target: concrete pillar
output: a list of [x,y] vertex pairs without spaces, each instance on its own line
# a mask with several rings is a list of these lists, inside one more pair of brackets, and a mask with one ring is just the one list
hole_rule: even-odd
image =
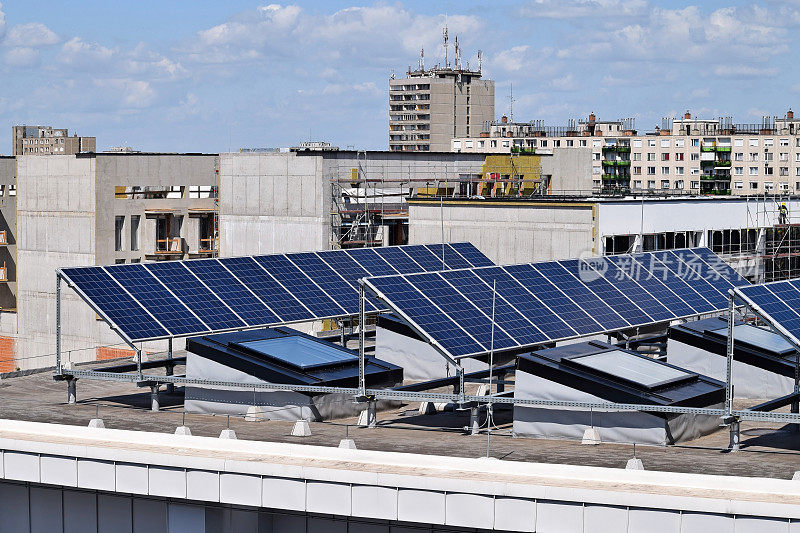
[[73,377],[67,379],[68,396],[68,404],[76,404],[77,399],[76,394],[76,385],[77,379]]
[[160,409],[159,394],[159,384],[153,384],[150,386],[151,392],[151,410],[157,413]]
[[360,413],[358,421],[358,425],[362,427],[367,427],[372,428],[376,427],[377,423],[377,401],[373,400],[368,402],[367,408]]

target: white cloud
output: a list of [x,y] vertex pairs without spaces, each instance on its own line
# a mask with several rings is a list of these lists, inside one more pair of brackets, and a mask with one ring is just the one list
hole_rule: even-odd
[[509,49],[500,51],[491,60],[492,66],[511,72],[515,72],[520,70],[526,65],[528,52],[530,48],[528,45],[522,45],[520,46],[515,46]]
[[139,80],[127,79],[107,79],[105,80],[94,80],[95,85],[101,89],[115,91],[112,95],[124,108],[144,108],[149,106],[153,101],[156,96],[156,92],[148,82]]
[[95,68],[101,63],[106,63],[116,55],[118,51],[115,49],[105,47],[95,42],[87,42],[78,37],[74,37],[63,44],[60,52],[58,56],[59,61],[64,64],[78,68]]
[[721,77],[740,78],[749,78],[753,77],[757,78],[774,77],[779,73],[779,69],[776,67],[758,67],[743,65],[733,65],[729,66],[725,65],[715,67],[714,74]]
[[568,73],[567,75],[561,77],[553,78],[550,83],[550,86],[554,89],[560,91],[571,91],[576,90],[578,86],[576,82],[572,73]]
[[576,18],[615,18],[639,15],[647,9],[647,2],[642,0],[534,0],[521,8],[521,15],[532,18],[571,19]]
[[28,47],[35,48],[57,44],[61,41],[57,34],[43,24],[36,22],[14,26],[9,30],[3,44],[8,46],[19,47]]
[[4,61],[8,66],[15,67],[31,67],[37,65],[39,62],[39,51],[33,48],[23,47],[16,47],[8,50],[4,56]]
[[710,97],[711,93],[710,88],[696,88],[691,91],[689,98],[694,99],[706,98]]
[[6,25],[5,14],[3,11],[3,6],[1,1],[0,3],[0,40],[1,42],[4,37],[6,32]]

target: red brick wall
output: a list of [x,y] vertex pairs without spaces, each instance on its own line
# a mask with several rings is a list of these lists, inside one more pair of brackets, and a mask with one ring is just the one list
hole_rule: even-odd
[[106,347],[97,347],[96,350],[96,360],[105,360],[121,358],[132,358],[135,354],[134,350],[129,349]]
[[15,353],[15,339],[7,336],[0,336],[0,373],[10,372],[16,370]]

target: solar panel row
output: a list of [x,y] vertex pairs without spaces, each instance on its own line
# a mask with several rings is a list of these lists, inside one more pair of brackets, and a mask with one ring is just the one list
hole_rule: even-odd
[[[796,345],[800,346],[800,279],[793,279],[739,288],[736,293],[752,306],[760,310],[765,317],[781,327],[792,337]],[[734,342],[737,337],[734,333]]]
[[[278,324],[358,314],[359,309],[358,280],[365,277],[404,273],[419,273],[450,268],[465,268],[485,266],[494,264],[469,243],[440,244],[327,251],[323,252],[166,262],[62,269],[62,274],[102,313],[133,341]],[[366,311],[377,311],[377,302],[369,300]]]
[[[728,290],[749,283],[707,248],[699,248],[576,260],[572,260],[369,278],[365,281],[390,307],[410,321],[453,356],[472,356],[487,353],[492,345],[492,311],[493,285],[496,289],[493,347],[497,350],[526,348],[547,342],[641,326],[720,310],[726,307]],[[796,316],[800,328],[800,315]]]

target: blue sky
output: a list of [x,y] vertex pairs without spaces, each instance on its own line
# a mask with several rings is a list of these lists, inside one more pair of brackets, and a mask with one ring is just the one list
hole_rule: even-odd
[[594,111],[600,119],[634,117],[639,131],[650,130],[665,116],[675,116],[688,109],[700,117],[733,116],[736,122],[759,122],[762,114],[780,115],[800,100],[800,74],[793,61],[800,51],[800,0],[683,3],[646,0],[534,0],[526,2],[411,1],[355,4],[343,0],[273,4],[240,0],[216,1],[142,0],[128,3],[93,0],[31,2],[0,0],[0,153],[9,153],[11,124],[51,124],[98,137],[98,149],[125,144],[142,150],[219,152],[242,147],[288,146],[310,138],[358,148],[385,149],[387,144],[387,81],[393,68],[399,75],[416,62],[423,45],[428,67],[442,57],[441,28],[447,18],[451,39],[457,34],[466,60],[476,64],[476,50],[482,49],[484,75],[496,80],[496,114],[508,113],[510,84],[515,95],[514,118],[519,121],[541,119],[556,126]]

